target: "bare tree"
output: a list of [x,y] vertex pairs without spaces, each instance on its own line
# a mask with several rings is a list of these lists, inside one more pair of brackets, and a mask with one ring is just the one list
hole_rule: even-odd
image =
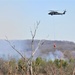
[[19,52],[20,51],[16,49],[14,45],[11,44],[7,37],[6,36],[6,40],[13,49],[24,59],[24,61],[28,62],[27,63],[27,75],[33,75],[32,64],[32,59],[35,53],[39,48],[40,46],[44,44],[44,41],[40,40],[38,43],[37,47],[34,49],[34,41],[38,27],[40,23],[40,21],[38,22],[36,22],[36,26],[34,30],[34,31],[33,33],[31,29],[31,32],[30,30],[32,38],[31,43],[31,48],[32,52],[31,56],[27,61],[25,58],[22,54],[23,53]]
[[10,41],[9,41],[7,37],[6,36],[6,40],[13,49],[25,60],[25,57],[20,53],[22,52],[18,52],[20,51],[16,49],[14,45],[12,45]]
[[34,43],[37,30],[40,23],[40,21],[35,23],[37,24],[35,30],[34,28],[34,32],[33,33],[31,29],[31,32],[30,30],[32,38],[31,43],[31,47],[32,53],[30,59],[28,61],[30,68],[30,75],[33,75],[32,64],[32,59],[35,53],[40,47],[40,46],[44,44],[44,41],[40,40],[38,43],[37,47],[34,49]]

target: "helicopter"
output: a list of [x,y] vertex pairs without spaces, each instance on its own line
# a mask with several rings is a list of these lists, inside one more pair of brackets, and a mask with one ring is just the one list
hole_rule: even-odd
[[64,15],[66,12],[66,10],[65,10],[61,13],[53,10],[49,10],[51,11],[47,14],[52,16],[55,15]]

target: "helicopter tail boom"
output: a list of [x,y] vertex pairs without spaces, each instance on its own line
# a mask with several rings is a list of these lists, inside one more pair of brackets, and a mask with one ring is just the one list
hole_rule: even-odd
[[66,9],[63,13],[64,15],[66,13]]

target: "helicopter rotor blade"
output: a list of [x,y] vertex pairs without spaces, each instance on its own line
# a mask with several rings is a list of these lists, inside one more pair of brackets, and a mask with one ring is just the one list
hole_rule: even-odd
[[48,11],[56,12],[59,10],[50,10]]

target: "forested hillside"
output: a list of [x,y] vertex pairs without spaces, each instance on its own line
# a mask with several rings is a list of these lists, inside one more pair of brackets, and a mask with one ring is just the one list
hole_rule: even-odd
[[[37,50],[35,54],[35,58],[39,56],[48,55],[51,53],[49,52],[55,52],[55,50],[58,50],[64,53],[66,55],[64,56],[70,57],[70,55],[71,55],[75,56],[75,43],[74,42],[66,41],[57,41],[45,40],[41,40],[44,41],[43,45]],[[31,40],[9,40],[11,44],[15,46],[16,49],[23,53],[26,53],[24,54],[28,57],[30,57],[31,53]],[[20,56],[17,54],[18,53],[14,51],[8,42],[4,40],[0,40],[0,55],[4,54],[2,55],[6,54],[4,55],[12,55],[13,56],[17,55]],[[35,40],[34,43],[34,49],[37,47],[39,40]],[[54,50],[53,44],[54,46],[54,42],[56,44],[56,48]]]

